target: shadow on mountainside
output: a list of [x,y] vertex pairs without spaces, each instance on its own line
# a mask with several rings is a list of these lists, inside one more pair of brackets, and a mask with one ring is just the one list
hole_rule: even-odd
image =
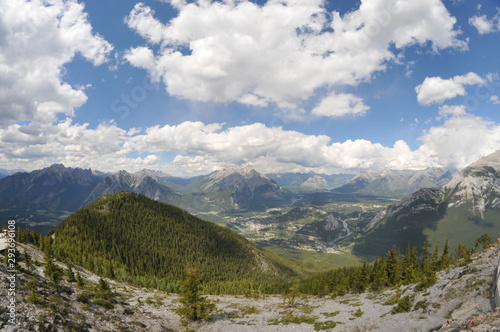
[[425,209],[422,204],[418,205],[397,206],[393,209],[397,211],[388,211],[387,216],[383,222],[363,237],[354,245],[353,252],[356,255],[368,261],[372,261],[381,255],[386,253],[394,245],[398,247],[403,251],[410,245],[421,249],[428,237],[423,233],[427,229],[436,230],[438,222],[446,215],[447,207],[447,202],[438,203],[429,201],[425,203]]

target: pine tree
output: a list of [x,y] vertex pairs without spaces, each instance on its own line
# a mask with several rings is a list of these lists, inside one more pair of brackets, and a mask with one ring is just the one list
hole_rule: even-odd
[[388,280],[389,285],[396,285],[400,282],[402,274],[402,270],[400,258],[400,251],[396,246],[392,246],[391,250],[387,254],[386,268],[387,272]]
[[380,290],[385,287],[388,286],[388,279],[386,267],[386,263],[383,256],[381,256],[373,263],[372,284],[371,283],[372,290],[376,291]]
[[437,244],[435,248],[435,250],[432,256],[430,266],[431,264],[430,269],[432,269],[435,273],[439,268],[439,244]]
[[53,257],[49,255],[50,256],[46,256],[46,262],[44,266],[44,276],[51,280],[52,284],[57,288],[58,288],[59,284],[63,277],[64,272],[62,268],[58,266],[54,263],[54,259]]
[[419,280],[419,266],[417,252],[417,247],[411,247],[408,245],[402,262],[403,268],[403,284],[410,284],[415,282]]
[[467,264],[470,260],[470,259],[472,252],[467,246],[463,244],[459,244],[457,248],[455,250],[455,254],[456,254],[458,259],[463,261],[460,263],[462,264]]
[[182,306],[175,311],[181,316],[182,325],[186,326],[190,321],[205,320],[209,320],[211,313],[216,309],[215,304],[211,302],[200,294],[202,277],[195,268],[190,267],[185,270],[186,277],[181,287],[182,292],[179,297],[179,301]]
[[423,251],[421,257],[421,270],[424,271],[428,271],[430,267],[431,263],[430,243],[429,242],[427,239],[424,244]]
[[473,245],[476,249],[477,248],[481,245],[482,245],[482,250],[484,250],[491,246],[491,245],[493,242],[493,240],[489,234],[485,233],[476,239]]
[[443,250],[443,252],[439,262],[439,267],[440,269],[444,269],[448,267],[451,263],[451,258],[449,254],[449,245],[448,241],[446,241],[445,246]]
[[29,251],[25,251],[24,254],[24,260],[27,268],[29,269],[32,265],[33,262],[32,261],[31,257],[28,252]]
[[289,308],[293,308],[296,307],[298,298],[301,295],[298,288],[298,283],[294,282],[283,295],[283,298],[285,306]]
[[115,295],[112,290],[110,285],[105,279],[101,278],[100,278],[97,285],[96,284],[95,290],[96,298],[98,298],[110,301],[111,300],[115,297]]
[[36,304],[42,304],[44,303],[43,299],[39,296],[36,283],[34,280],[30,280],[30,281],[26,283],[25,288],[30,291],[30,294],[26,297],[26,301]]

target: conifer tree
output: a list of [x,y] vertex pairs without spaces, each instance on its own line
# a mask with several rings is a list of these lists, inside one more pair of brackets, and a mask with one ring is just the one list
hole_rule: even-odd
[[382,256],[375,260],[373,264],[372,290],[377,291],[387,286],[388,284],[388,279],[386,267],[386,264],[383,256]]
[[110,285],[105,279],[101,278],[100,278],[95,288],[96,298],[99,298],[107,300],[112,300],[114,297],[114,295]]
[[283,298],[285,306],[289,308],[293,308],[296,307],[298,298],[301,295],[298,288],[298,283],[294,282],[283,295]]
[[31,257],[28,252],[29,251],[25,251],[24,254],[24,260],[27,268],[29,269],[32,265],[32,261]]
[[52,283],[57,289],[62,278],[64,273],[62,268],[58,266],[54,263],[54,259],[53,257],[49,255],[50,256],[46,256],[46,262],[44,266],[44,276],[51,280]]
[[493,240],[489,234],[485,233],[483,234],[475,240],[474,244],[473,244],[475,248],[477,248],[482,245],[482,250],[484,250],[488,248],[493,242]]
[[186,326],[190,321],[205,320],[209,320],[211,313],[216,309],[215,304],[211,302],[206,298],[201,295],[201,285],[202,277],[195,268],[190,267],[185,270],[186,277],[181,287],[182,293],[180,294],[179,301],[182,306],[175,311],[181,316],[182,324]]
[[408,245],[402,262],[403,268],[403,284],[410,284],[415,282],[419,280],[419,266],[417,252],[417,247],[411,247]]
[[399,249],[394,245],[387,254],[386,268],[387,272],[388,281],[389,285],[396,285],[401,281],[402,270],[400,258],[400,253]]
[[435,272],[438,270],[439,266],[439,244],[437,244],[435,248],[434,252],[431,259],[430,269]]
[[448,267],[451,263],[451,258],[449,254],[449,245],[448,241],[446,241],[445,246],[443,250],[443,252],[439,262],[439,267],[440,269],[444,269]]
[[467,246],[463,244],[459,244],[457,248],[455,250],[455,254],[456,254],[458,259],[460,260],[464,260],[462,262],[462,264],[466,264],[469,262],[472,251]]
[[430,267],[431,263],[430,243],[427,239],[424,244],[423,251],[421,257],[421,270],[424,271],[428,271]]

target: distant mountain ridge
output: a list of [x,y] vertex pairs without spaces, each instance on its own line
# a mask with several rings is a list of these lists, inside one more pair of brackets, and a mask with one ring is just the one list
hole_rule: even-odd
[[309,190],[323,189],[349,182],[333,191],[344,193],[358,193],[385,196],[397,195],[414,188],[419,189],[424,185],[440,183],[446,181],[448,174],[445,170],[405,171],[387,171],[382,174],[366,172],[352,179],[353,175],[345,174],[328,175],[312,173],[288,173],[263,175],[249,165],[231,169],[216,171],[207,175],[190,178],[180,178],[158,171],[145,169],[134,174],[122,170],[114,173],[106,173],[90,169],[70,168],[58,163],[44,169],[30,172],[19,172],[0,179],[0,208],[11,209],[31,209],[73,211],[86,205],[103,195],[126,191],[135,192],[156,200],[178,206],[193,213],[216,212],[232,210],[261,210],[286,202],[286,195],[282,185]]
[[23,173],[19,172],[1,179],[0,180],[0,208],[19,209],[50,209],[74,211],[79,208],[90,192],[99,181],[100,177],[96,175],[89,169],[85,170],[80,168],[67,168],[60,164],[55,164],[47,168],[27,173]]
[[394,170],[386,169],[382,171],[369,171],[361,173],[339,188],[334,189],[335,192],[344,193],[353,193],[375,195],[382,195],[390,197],[403,197],[412,193],[422,188],[435,188],[443,185],[450,181],[453,175],[451,171],[443,168],[428,168],[423,170]]
[[389,205],[386,209],[378,214],[368,223],[364,229],[367,233],[365,243],[357,245],[373,248],[385,248],[389,239],[395,244],[403,247],[409,242],[421,246],[426,239],[436,242],[450,239],[452,245],[456,247],[460,243],[470,244],[476,238],[485,232],[492,233],[500,233],[500,160],[500,150],[473,163],[456,173],[450,181],[441,187],[421,189],[394,204]]
[[352,174],[334,174],[330,175],[314,173],[315,172],[303,173],[289,173],[270,173],[266,175],[273,180],[278,184],[283,187],[287,186],[316,188],[317,189],[330,189],[342,186],[355,176]]
[[159,201],[168,201],[170,195],[175,195],[175,192],[171,189],[161,184],[154,178],[150,175],[156,176],[155,175],[144,171],[132,174],[122,170],[116,173],[110,175],[104,178],[95,186],[86,199],[82,202],[82,207],[92,202],[103,195],[112,194],[123,191],[134,192]]
[[241,209],[263,209],[268,202],[282,201],[286,197],[280,186],[266,176],[258,172],[250,166],[218,171],[205,176],[200,176],[189,179],[177,178],[158,171],[148,170],[132,173],[123,170],[112,174],[95,171],[90,169],[70,168],[59,163],[43,169],[31,172],[19,172],[7,177],[0,179],[0,208],[11,209],[50,209],[68,211],[74,211],[90,203],[103,195],[126,191],[134,192],[159,201],[176,205],[194,212],[215,211]]

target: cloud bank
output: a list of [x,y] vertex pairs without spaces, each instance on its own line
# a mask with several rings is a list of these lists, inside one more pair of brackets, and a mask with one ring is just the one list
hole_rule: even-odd
[[345,95],[338,95],[335,102],[335,87],[354,86],[371,79],[374,73],[385,70],[386,64],[398,56],[389,48],[394,47],[398,51],[412,45],[423,45],[429,43],[434,51],[446,48],[467,49],[467,43],[458,39],[460,31],[455,29],[456,20],[439,0],[426,0],[415,2],[400,0],[377,0],[363,1],[358,9],[342,15],[338,12],[329,12],[325,9],[323,0],[271,0],[260,6],[249,1],[228,1],[220,2],[200,0],[188,3],[181,1],[167,1],[178,10],[178,15],[167,22],[160,22],[152,9],[143,3],[138,3],[126,19],[128,26],[147,41],[147,45],[129,49],[124,57],[133,65],[146,70],[155,80],[163,82],[168,93],[177,97],[201,101],[236,102],[256,106],[276,105],[282,109],[298,108],[320,88],[330,90],[325,98],[314,109],[313,113],[320,116],[362,115],[368,109],[363,103]]
[[[269,127],[261,123],[230,127],[220,123],[185,122],[175,125],[153,126],[144,130],[134,129],[127,131],[120,128],[114,123],[103,124],[92,130],[86,125],[72,124],[69,119],[53,125],[35,126],[12,125],[0,131],[0,139],[4,144],[0,160],[10,160],[10,165],[15,164],[20,167],[39,168],[53,162],[60,162],[72,167],[94,167],[99,164],[99,170],[110,171],[119,169],[138,170],[145,168],[156,168],[178,175],[202,174],[224,167],[230,167],[247,163],[258,166],[261,171],[305,171],[312,170],[329,173],[339,169],[361,170],[370,168],[419,169],[434,166],[461,168],[481,157],[496,150],[500,143],[500,126],[469,114],[461,106],[441,108],[441,116],[446,118],[441,126],[432,127],[419,138],[423,145],[413,151],[402,139],[390,147],[360,139],[333,143],[330,137],[323,135],[309,135],[277,127]],[[166,163],[159,158],[166,153],[174,153],[171,162]]]

